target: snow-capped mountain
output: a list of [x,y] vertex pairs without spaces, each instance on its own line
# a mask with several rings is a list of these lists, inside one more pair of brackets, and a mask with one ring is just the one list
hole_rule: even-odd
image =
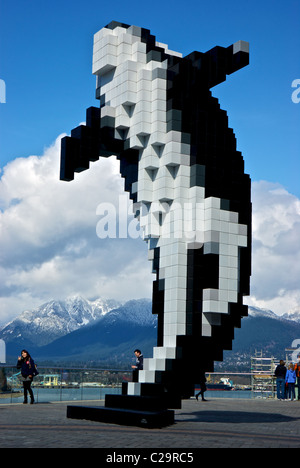
[[266,317],[275,319],[279,319],[279,316],[278,316],[273,312],[270,310],[257,308],[255,307],[250,307],[249,305],[248,310],[248,315],[251,317]]
[[74,359],[90,359],[94,356],[105,360],[113,358],[117,360],[128,351],[132,354],[132,347],[140,346],[149,351],[156,344],[156,334],[157,316],[152,314],[152,303],[150,299],[133,300],[121,305],[113,300],[107,301],[100,299],[92,302],[77,296],[63,301],[51,301],[34,310],[24,312],[14,320],[0,329],[0,338],[6,342],[7,348],[7,354],[11,363],[20,352],[21,348],[29,349],[39,359],[53,359],[57,362],[70,356]]
[[125,322],[129,324],[133,324],[143,326],[156,326],[157,316],[152,314],[152,305],[151,300],[147,299],[140,299],[138,300],[133,300],[129,301],[120,307],[116,309],[112,310],[106,315],[105,320],[105,325],[108,326],[117,322]]
[[89,301],[78,296],[68,298],[64,301],[51,301],[33,310],[26,310],[18,317],[0,329],[0,338],[7,343],[14,341],[30,345],[41,346],[45,345],[82,327],[95,322],[99,320],[112,310],[120,306],[120,303],[113,300],[98,299],[94,301]]
[[52,359],[57,362],[62,360],[83,361],[88,362],[95,361],[110,362],[114,361],[117,366],[123,361],[130,363],[134,349],[139,348],[143,350],[147,355],[151,355],[153,347],[157,344],[157,316],[152,314],[152,300],[143,299],[129,301],[117,309],[112,310],[103,316],[96,322],[83,327],[60,338],[54,341],[48,345],[33,349],[34,354],[39,360]]
[[296,308],[290,311],[289,312],[279,316],[270,310],[257,308],[253,307],[249,307],[249,316],[252,317],[266,317],[281,321],[291,321],[295,322],[300,323],[300,309]]
[[[148,299],[141,299],[137,301],[130,301],[122,305],[114,300],[105,300],[101,298],[93,301],[86,300],[79,296],[74,296],[61,301],[50,301],[33,310],[27,310],[11,322],[0,328],[0,339],[3,339],[7,344],[11,342],[17,342],[21,345],[28,346],[44,346],[58,339],[86,326],[96,323],[105,317],[107,317],[103,324],[107,327],[121,321],[142,326],[156,326],[156,316],[151,315],[151,301]],[[289,313],[279,316],[270,310],[249,307],[249,317],[256,318],[269,318],[278,321],[291,321],[300,323],[300,311],[295,309]]]
[[300,307],[299,309],[298,307],[293,309],[287,313],[281,316],[286,320],[289,320],[294,321],[298,323],[300,323]]
[[[142,347],[145,355],[150,356],[157,341],[157,316],[152,314],[152,303],[150,299],[133,300],[121,305],[115,301],[108,301],[101,299],[89,301],[77,296],[61,301],[51,301],[32,311],[25,311],[17,318],[0,329],[0,338],[7,343],[7,353],[12,363],[22,347],[30,350],[39,361],[70,362],[113,362],[118,365],[123,361],[128,362],[135,347]],[[299,311],[295,310],[283,316],[279,316],[269,310],[265,310],[249,307],[249,318],[244,318],[241,329],[236,329],[233,349],[224,360],[224,365],[235,361],[240,362],[241,356],[245,357],[245,362],[250,362],[250,356],[257,350],[263,350],[266,354],[285,358],[285,348],[290,347],[294,340],[299,339],[300,335],[300,316]]]

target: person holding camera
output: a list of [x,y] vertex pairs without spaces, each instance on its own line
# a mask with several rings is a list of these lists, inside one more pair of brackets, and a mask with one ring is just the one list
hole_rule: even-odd
[[140,370],[143,370],[143,359],[144,361],[143,355],[140,349],[136,349],[134,352],[134,353],[136,357],[136,365],[132,365],[133,373],[133,382],[138,382],[138,374]]
[[30,404],[34,404],[34,395],[31,386],[34,376],[38,375],[38,373],[34,361],[27,350],[22,350],[21,354],[18,358],[17,364],[17,368],[21,370],[21,374],[23,383],[24,395],[24,400],[23,404],[27,404],[28,402],[27,396],[29,392],[30,398],[31,399]]

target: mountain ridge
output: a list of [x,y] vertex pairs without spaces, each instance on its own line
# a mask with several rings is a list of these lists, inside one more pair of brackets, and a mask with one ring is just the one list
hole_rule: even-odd
[[46,345],[58,338],[66,335],[90,323],[95,322],[112,310],[120,306],[119,302],[112,300],[105,300],[100,298],[94,301],[90,301],[78,296],[74,296],[66,299],[57,301],[53,300],[43,304],[37,308],[32,310],[26,310],[13,320],[0,328],[0,336],[7,344],[18,337],[25,342],[39,346]]
[[[19,354],[21,347],[29,348],[31,353],[38,359],[59,361],[68,358],[75,360],[113,360],[117,362],[125,355],[124,360],[128,360],[128,350],[132,351],[132,347],[142,347],[150,353],[156,341],[156,326],[157,318],[152,313],[152,304],[150,299],[130,300],[117,308],[112,309],[100,314],[97,320],[86,323],[69,332],[65,328],[65,333],[55,337],[50,326],[51,341],[49,337],[45,340],[44,329],[40,327],[41,338],[36,336],[28,339],[27,317],[22,314],[24,324],[24,336],[21,332],[20,321],[16,320],[18,328],[15,323],[8,324],[0,332],[0,339],[10,338],[6,342],[7,354],[11,362],[14,362],[12,356]],[[53,301],[43,306],[42,310],[47,312],[50,303],[53,311]],[[59,314],[61,310],[61,300],[56,303]],[[37,309],[34,314],[39,314]]]
[[[62,301],[51,301],[32,311],[25,311],[18,317],[4,326],[0,331],[0,336],[7,344],[7,355],[13,360],[12,356],[18,355],[21,348],[28,348],[39,361],[70,362],[128,362],[131,358],[133,349],[137,347],[142,348],[146,357],[152,357],[152,348],[156,346],[157,326],[157,317],[152,314],[152,303],[150,299],[143,299],[128,301],[124,305],[112,300],[107,301],[100,298],[93,301],[88,301],[78,296]],[[229,362],[238,364],[250,359],[256,349],[265,351],[268,355],[283,356],[285,348],[290,347],[294,339],[300,338],[300,317],[297,313],[287,314],[280,316],[269,310],[249,307],[249,316],[243,319],[241,329],[236,329],[232,352],[224,352],[224,365]]]

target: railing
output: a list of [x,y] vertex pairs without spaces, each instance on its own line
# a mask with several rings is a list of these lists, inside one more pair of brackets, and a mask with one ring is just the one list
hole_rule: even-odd
[[[43,367],[38,367],[39,375],[35,377],[32,386],[36,402],[42,403],[49,402],[91,400],[103,400],[108,393],[121,394],[123,381],[131,381],[132,377],[132,372],[127,370],[113,369],[79,368]],[[268,388],[257,389],[253,384],[254,373],[234,373],[218,372],[207,374],[207,390],[206,397],[223,398],[240,398],[244,399],[255,398],[275,398],[275,387],[273,386],[271,393]],[[0,366],[0,404],[23,403],[23,386],[20,371],[14,367],[6,366]]]
[[[122,382],[131,380],[132,372],[124,370],[102,369],[63,368],[53,367],[38,367],[39,375],[34,378],[32,385],[35,401],[39,403],[53,401],[99,400],[104,399],[106,393],[113,393],[120,394],[122,390]],[[14,367],[0,366],[0,404],[19,403],[23,402],[23,385],[20,372]]]

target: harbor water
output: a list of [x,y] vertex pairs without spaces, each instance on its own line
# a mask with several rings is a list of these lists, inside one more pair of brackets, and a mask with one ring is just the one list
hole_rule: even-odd
[[[132,372],[127,370],[83,368],[68,368],[46,367],[38,367],[39,375],[35,377],[32,386],[36,403],[61,402],[98,401],[104,400],[106,394],[122,394],[122,383],[131,381],[132,377]],[[237,380],[236,385],[232,385],[232,382],[228,376],[219,378],[216,374],[217,384],[210,382],[213,388],[208,388],[205,394],[205,399],[217,398],[242,399],[249,399],[254,397],[253,392],[251,391],[249,375],[238,374],[233,377]],[[8,404],[23,403],[23,386],[20,371],[13,367],[7,366],[0,366],[0,405]],[[195,394],[199,391],[198,385],[196,385]],[[237,379],[243,377],[243,382],[239,382]],[[265,395],[260,397],[268,397],[272,395]],[[256,398],[261,396],[255,395]]]
[[[52,388],[33,388],[36,403],[59,402],[79,402],[85,400],[97,401],[104,400],[106,394],[121,394],[121,388],[100,387],[100,388],[73,388],[68,389]],[[209,400],[211,398],[236,398],[249,399],[253,396],[251,391],[207,391],[205,394],[205,399]],[[23,403],[23,396],[20,390],[18,393],[9,393],[0,397],[0,404]]]

